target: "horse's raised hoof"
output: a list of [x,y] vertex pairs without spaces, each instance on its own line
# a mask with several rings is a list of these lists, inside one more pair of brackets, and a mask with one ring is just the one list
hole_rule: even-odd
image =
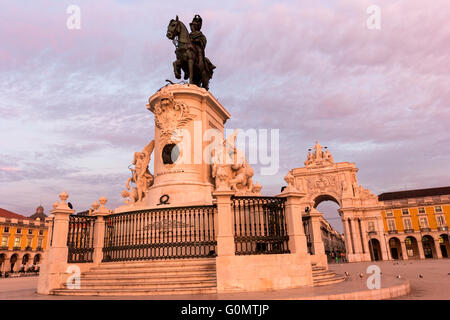
[[175,77],[176,79],[180,79],[181,77],[181,75],[176,73],[175,72]]
[[189,74],[185,74],[184,76],[184,80],[190,79],[189,78]]

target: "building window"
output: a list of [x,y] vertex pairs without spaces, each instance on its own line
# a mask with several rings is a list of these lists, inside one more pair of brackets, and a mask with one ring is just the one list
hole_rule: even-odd
[[422,217],[419,219],[420,225],[420,227],[423,228],[428,228],[428,221],[426,217]]
[[15,239],[14,247],[16,248],[20,247],[20,239],[21,238],[17,237]]
[[386,211],[386,216],[388,217],[392,217],[393,216],[393,212],[391,211]]
[[388,230],[391,231],[396,229],[395,222],[395,220],[391,219],[389,220],[388,221]]
[[27,247],[31,247],[32,243],[32,238],[28,238],[27,241]]
[[419,214],[424,214],[425,212],[425,208],[423,207],[419,207],[418,210]]
[[402,209],[402,214],[404,215],[408,215],[409,214],[409,210],[407,209]]
[[435,206],[434,209],[435,207],[435,212],[438,213],[442,213],[442,207],[440,206]]
[[33,231],[32,229],[28,229],[28,234],[31,235],[32,235]]
[[9,233],[9,227],[4,227],[4,231],[5,233]]
[[442,227],[446,225],[444,216],[443,215],[440,215],[436,216],[437,223],[439,227]]
[[17,228],[17,229],[16,233],[19,234],[21,234],[21,228]]
[[403,219],[404,224],[404,228],[407,229],[412,229],[411,219],[407,218],[405,219]]
[[39,239],[38,242],[38,248],[42,248],[42,239]]
[[8,245],[8,237],[2,237],[1,247],[7,247]]
[[39,230],[39,235],[43,235],[43,231],[45,230]]
[[368,222],[368,231],[370,232],[375,231],[375,227],[374,222]]

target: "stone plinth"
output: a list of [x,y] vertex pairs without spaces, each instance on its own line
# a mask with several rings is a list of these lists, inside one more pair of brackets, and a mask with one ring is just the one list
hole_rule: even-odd
[[[154,162],[154,184],[147,192],[142,206],[148,208],[171,206],[208,205],[212,203],[213,182],[211,176],[211,166],[205,158],[208,149],[204,150],[210,143],[217,138],[217,133],[223,140],[224,124],[231,117],[227,111],[211,93],[194,85],[168,85],[150,97],[147,108],[155,114],[155,147],[153,156]],[[160,197],[167,194],[169,198],[166,204],[160,204]],[[215,134],[216,138],[207,137],[208,135]],[[171,145],[177,145],[170,153]],[[215,129],[214,133],[211,129]]]

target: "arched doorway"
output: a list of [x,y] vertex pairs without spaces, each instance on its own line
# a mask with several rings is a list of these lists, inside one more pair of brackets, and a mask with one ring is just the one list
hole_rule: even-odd
[[10,259],[10,272],[14,272],[14,267],[17,261],[18,257],[18,255],[17,254],[13,254]]
[[22,264],[25,265],[28,263],[30,257],[29,254],[25,254],[22,259]]
[[377,261],[382,260],[381,249],[380,242],[376,239],[370,239],[369,242],[369,249],[372,262],[373,261]]
[[395,237],[393,237],[389,239],[389,245],[391,256],[394,260],[402,259],[402,253],[401,244],[399,239]]
[[449,236],[446,234],[441,234],[439,238],[439,242],[440,248],[442,255],[443,258],[448,258],[450,250]]
[[419,252],[417,240],[412,236],[409,236],[405,238],[405,244],[407,252],[408,258],[409,259],[419,259]]
[[427,259],[432,258],[436,258],[436,250],[434,242],[434,240],[430,235],[426,235],[422,237],[422,242],[424,253],[425,258]]
[[36,254],[34,257],[33,261],[33,265],[36,265],[40,263],[41,258],[40,254]]

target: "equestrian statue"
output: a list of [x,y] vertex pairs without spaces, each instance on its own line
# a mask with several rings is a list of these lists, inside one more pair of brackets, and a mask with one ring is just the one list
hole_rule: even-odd
[[195,16],[190,24],[191,33],[189,33],[184,23],[179,20],[178,16],[170,21],[166,35],[168,39],[172,40],[176,47],[175,53],[176,55],[176,59],[173,64],[175,77],[179,80],[181,77],[181,70],[183,70],[185,80],[189,79],[189,84],[194,84],[207,90],[209,89],[209,82],[212,77],[214,68],[216,68],[205,55],[205,50],[207,39],[201,31],[202,23],[202,18],[198,15]]

